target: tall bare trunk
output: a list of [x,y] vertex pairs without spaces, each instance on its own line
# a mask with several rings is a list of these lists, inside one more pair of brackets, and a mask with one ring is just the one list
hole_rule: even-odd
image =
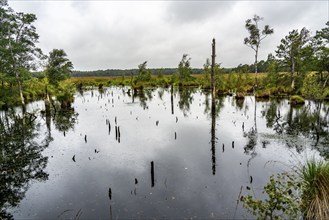
[[216,126],[216,111],[215,98],[216,94],[215,89],[215,56],[216,58],[215,49],[215,39],[213,39],[212,46],[212,56],[211,75],[211,82],[212,96],[211,115],[212,119],[211,128],[211,141],[212,161],[212,172],[214,176],[216,173],[216,152],[215,148],[216,142],[216,132],[215,134]]
[[214,77],[215,73],[215,56],[216,58],[215,49],[215,39],[213,39],[212,44],[212,58],[211,73],[211,87],[213,96],[215,97],[215,75]]

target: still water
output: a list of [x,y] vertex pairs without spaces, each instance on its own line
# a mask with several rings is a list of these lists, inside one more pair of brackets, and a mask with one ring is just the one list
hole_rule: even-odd
[[252,218],[242,206],[239,196],[253,193],[260,199],[262,188],[272,174],[286,170],[312,157],[329,157],[329,105],[324,103],[316,103],[309,101],[304,106],[296,108],[291,106],[287,100],[256,100],[252,96],[237,101],[234,96],[218,97],[213,101],[209,92],[198,89],[161,88],[141,91],[133,95],[129,88],[112,87],[101,91],[95,90],[84,91],[76,94],[71,110],[44,112],[44,102],[40,101],[29,104],[26,116],[17,115],[19,108],[14,112],[1,112],[1,194],[0,198],[1,216],[13,217],[17,219],[79,219],[96,218],[109,219],[132,218]]

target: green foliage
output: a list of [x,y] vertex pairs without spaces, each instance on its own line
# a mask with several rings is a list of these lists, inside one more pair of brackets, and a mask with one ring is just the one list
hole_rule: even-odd
[[[210,61],[208,58],[203,66],[203,72],[202,77],[197,77],[197,84],[201,85],[205,88],[210,88],[211,86],[211,66]],[[223,71],[219,64],[215,64],[214,71],[215,88],[220,90],[224,89],[224,82],[222,78]]]
[[147,61],[143,62],[142,64],[138,65],[138,76],[136,78],[136,82],[143,81],[149,81],[151,78],[151,71],[145,67],[147,67]]
[[29,73],[30,70],[35,70],[37,66],[37,62],[36,61],[43,58],[42,52],[36,45],[39,37],[33,24],[37,17],[33,14],[16,12],[8,6],[7,1],[2,1],[0,6],[0,21],[1,25],[0,32],[0,52],[1,56],[0,63],[0,72],[5,73],[7,77],[14,78],[18,85],[18,90],[20,94],[21,102],[24,105],[22,82],[25,79],[24,74]]
[[228,73],[227,84],[227,89],[230,90],[234,90],[238,85],[238,74],[236,73],[230,73],[229,75]]
[[178,67],[178,77],[180,82],[184,82],[190,80],[191,80],[191,78],[192,70],[190,66],[190,62],[191,58],[189,58],[187,54],[183,54],[182,59],[179,64]]
[[164,68],[160,68],[162,69],[159,69],[157,73],[157,77],[160,79],[163,79],[164,77]]
[[41,80],[36,78],[32,78],[24,83],[24,88],[23,93],[26,101],[32,101],[37,99],[38,98],[42,98],[43,95],[45,91],[45,87],[46,83],[44,80]]
[[290,70],[294,71],[298,71],[301,65],[302,53],[302,49],[306,47],[306,45],[309,41],[310,37],[309,34],[309,30],[307,30],[304,26],[300,32],[296,29],[291,31],[285,38],[281,39],[281,43],[277,48],[276,53],[279,58],[282,58],[286,65],[290,67],[291,68],[296,68]]
[[298,195],[298,191],[300,188],[301,183],[296,180],[296,176],[291,174],[285,173],[281,173],[283,174],[272,175],[269,182],[264,186],[263,190],[263,194],[266,194],[267,198],[263,200],[258,200],[253,197],[254,196],[248,195],[242,198],[243,205],[252,215],[257,216],[257,219],[297,219],[301,214],[300,210],[301,200]]
[[264,19],[257,15],[253,15],[255,16],[251,19],[247,19],[246,22],[245,27],[249,33],[249,37],[244,38],[244,44],[248,46],[254,50],[255,52],[255,73],[257,73],[257,66],[258,52],[260,45],[261,41],[267,37],[268,36],[274,33],[274,30],[269,27],[269,25],[265,25],[263,30],[261,31],[260,31],[258,23],[262,20]]
[[281,44],[278,46],[278,50],[276,50],[277,57],[281,59],[284,65],[289,68],[291,85],[292,89],[295,89],[295,72],[300,73],[304,68],[307,63],[305,60],[312,55],[307,44],[310,39],[310,31],[305,28],[301,28],[303,29],[299,32],[298,30],[292,30],[286,37],[281,40]]
[[210,60],[208,59],[206,59],[206,63],[203,66],[203,85],[205,86],[209,86],[210,88],[211,72],[211,67]]
[[61,103],[61,107],[64,108],[70,108],[71,103],[74,101],[74,97],[75,89],[73,84],[67,83],[62,83],[61,85],[60,83],[56,92],[56,99]]
[[315,36],[313,39],[313,44],[315,52],[316,61],[315,65],[316,65],[318,71],[321,71],[319,72],[325,71],[329,72],[329,50],[328,46],[329,42],[329,20],[326,24],[326,25],[327,26],[319,31],[317,31]]
[[50,84],[57,85],[59,81],[65,80],[65,79],[69,78],[73,68],[73,64],[72,63],[67,57],[67,55],[64,50],[60,49],[53,49],[49,54],[48,60],[48,64],[45,72]]
[[328,88],[324,90],[323,94],[323,98],[327,100],[329,100],[329,88]]
[[318,77],[313,73],[309,73],[311,74],[307,74],[303,82],[302,91],[302,93],[305,97],[315,99],[321,99],[323,94],[322,93],[322,87],[320,83],[318,81]]
[[[252,72],[254,68],[253,69],[253,65],[243,64],[239,64],[237,67],[232,70],[232,72],[243,73],[248,73]],[[261,73],[263,71],[261,71],[258,69]]]
[[264,80],[264,82],[268,88],[275,87],[279,86],[281,76],[279,73],[279,63],[272,54],[270,54],[268,55],[267,64],[267,68],[266,70],[268,74],[267,75]]

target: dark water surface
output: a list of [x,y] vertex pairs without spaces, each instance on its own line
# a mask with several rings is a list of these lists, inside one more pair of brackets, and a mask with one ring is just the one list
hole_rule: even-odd
[[[111,219],[130,218],[251,218],[238,201],[239,196],[254,192],[260,198],[263,185],[269,180],[270,175],[285,170],[312,157],[328,157],[329,134],[329,106],[324,103],[307,102],[305,106],[297,108],[291,107],[287,100],[255,101],[254,97],[247,97],[242,101],[229,96],[217,98],[213,103],[209,93],[198,89],[164,89],[144,90],[133,97],[128,88],[114,87],[103,91],[93,90],[77,93],[71,111],[44,113],[44,101],[31,103],[28,107],[29,114],[23,118],[7,112],[1,112],[1,142],[2,146],[1,167],[1,215],[24,219],[101,218]],[[151,161],[154,165],[152,177]]]

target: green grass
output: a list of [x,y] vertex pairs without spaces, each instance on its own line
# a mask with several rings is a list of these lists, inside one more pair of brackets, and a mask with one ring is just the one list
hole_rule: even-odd
[[302,199],[303,203],[302,208],[304,211],[304,216],[308,219],[329,219],[329,163],[322,161],[310,160],[300,169],[299,174],[302,180],[303,185],[302,188]]

